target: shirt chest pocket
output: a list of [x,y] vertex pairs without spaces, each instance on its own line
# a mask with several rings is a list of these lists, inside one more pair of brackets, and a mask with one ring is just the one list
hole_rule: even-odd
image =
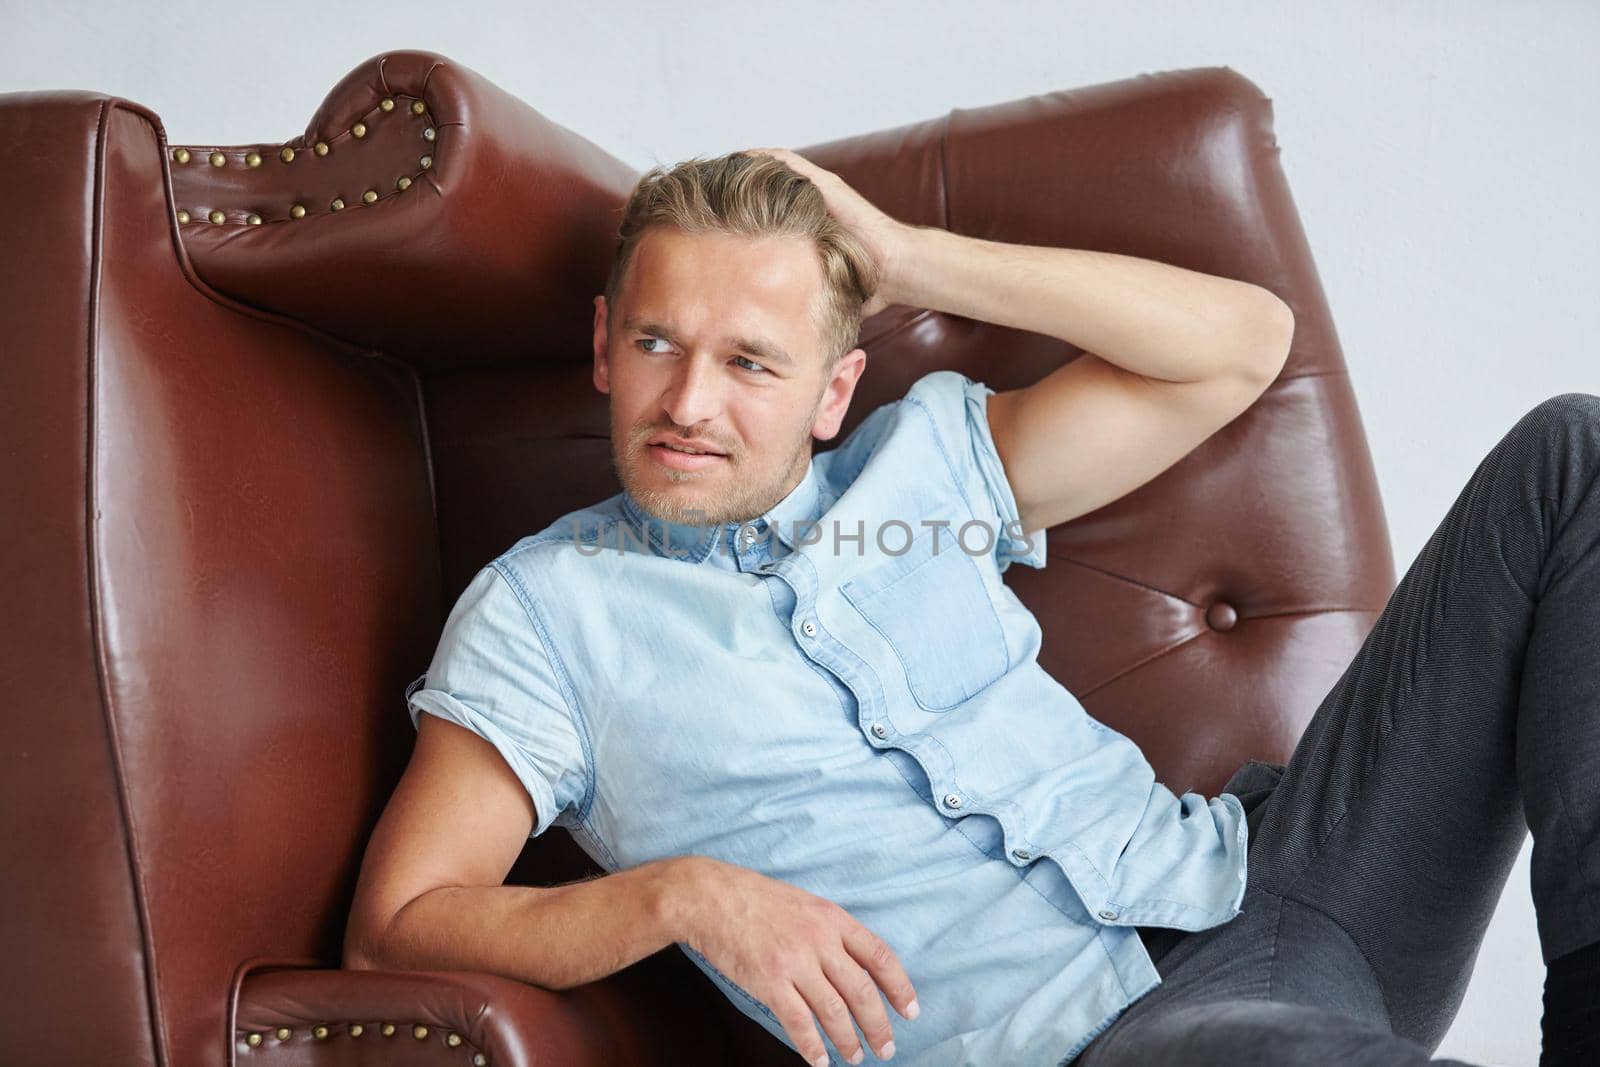
[[[1005,637],[976,561],[960,548],[950,531],[931,528],[900,554],[841,585],[842,595],[890,645],[903,668],[912,697],[924,710],[943,711],[957,706],[1003,676],[1009,666]],[[933,535],[941,537],[937,553],[932,549]]]

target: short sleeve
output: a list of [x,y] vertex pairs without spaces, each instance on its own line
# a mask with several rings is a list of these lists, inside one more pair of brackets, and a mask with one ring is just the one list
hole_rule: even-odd
[[585,745],[547,650],[527,610],[503,575],[491,563],[478,572],[451,609],[427,673],[407,687],[406,702],[414,727],[422,711],[434,714],[478,734],[498,750],[536,803],[536,822],[529,836],[540,836],[563,812],[580,810],[592,776]]
[[1044,531],[1022,531],[1015,495],[996,448],[987,417],[987,400],[996,390],[953,370],[940,370],[923,376],[908,390],[907,397],[919,400],[933,416],[936,430],[949,448],[962,488],[980,516],[995,524],[994,559],[1002,573],[1015,561],[1038,569],[1046,565],[1046,539]]

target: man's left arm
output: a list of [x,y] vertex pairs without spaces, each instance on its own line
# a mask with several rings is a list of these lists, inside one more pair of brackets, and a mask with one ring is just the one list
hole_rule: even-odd
[[1251,405],[1278,376],[1289,351],[1295,321],[1288,306],[1267,288],[1121,254],[997,243],[925,226],[899,229],[882,296],[888,302],[923,307],[1061,338],[1085,353],[1028,387],[996,392],[986,400],[991,433],[1016,499],[1022,527],[1030,532],[1054,526],[1105,505],[1154,478]]

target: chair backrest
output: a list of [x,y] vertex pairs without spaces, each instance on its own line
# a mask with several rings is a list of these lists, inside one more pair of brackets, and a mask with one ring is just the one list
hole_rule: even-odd
[[[227,1055],[226,993],[244,968],[273,961],[335,966],[362,848],[412,746],[402,687],[425,668],[447,609],[476,569],[522,535],[612,492],[606,400],[589,383],[590,297],[602,287],[633,170],[465,68],[431,52],[391,52],[365,62],[337,85],[302,136],[270,144],[170,147],[158,117],[130,101],[79,91],[0,95],[12,184],[0,207],[6,336],[0,363],[0,542],[6,604],[0,675],[14,682],[0,726],[0,865],[1,1022],[38,1045],[134,1062],[216,1065]],[[995,240],[1119,251],[1258,282],[1289,301],[1299,322],[1294,351],[1281,378],[1256,405],[1167,472],[1123,499],[1051,531],[1047,569],[1006,575],[1045,630],[1043,664],[1101,720],[1136,739],[1171,787],[1214,792],[1245,757],[1285,761],[1311,712],[1365,636],[1395,580],[1371,462],[1329,313],[1275,153],[1270,102],[1246,79],[1224,68],[1171,73],[1030,98],[800,150],[899,218]],[[1062,342],[926,310],[891,307],[863,326],[869,366],[841,435],[929,370],[953,367],[1002,389],[1027,384],[1080,353]],[[595,870],[563,834],[532,842],[512,878],[546,884]]]

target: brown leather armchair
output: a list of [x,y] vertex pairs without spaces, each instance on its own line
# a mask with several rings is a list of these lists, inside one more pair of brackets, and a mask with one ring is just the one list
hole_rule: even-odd
[[[301,136],[263,144],[170,146],[158,116],[129,100],[75,90],[0,95],[10,180],[0,206],[5,331],[0,383],[4,627],[0,863],[0,1018],[10,1056],[87,1064],[567,1064],[791,1062],[794,1055],[734,1009],[674,947],[594,985],[561,993],[483,974],[339,971],[342,933],[364,845],[414,742],[402,690],[426,666],[447,610],[475,570],[519,537],[618,489],[608,468],[607,399],[590,384],[590,297],[601,289],[634,170],[459,64],[427,52],[389,52],[361,64],[334,88]],[[1006,575],[1044,625],[1043,664],[1098,717],[1141,743],[1164,783],[1213,795],[1246,757],[1285,764],[1308,718],[1369,630],[1395,582],[1391,550],[1363,430],[1328,311],[1277,157],[1270,100],[1231,68],[1157,74],[978,108],[800,150],[901,219],[997,240],[1118,251],[1261,283],[1293,305],[1298,335],[1281,379],[1247,412],[1146,487],[1050,532],[1049,567]],[[1081,353],[1060,341],[913,307],[890,307],[863,325],[870,365],[842,433],[929,370],[953,367],[1002,389],[1028,384]],[[598,872],[564,833],[530,842],[511,880],[550,885]]]

